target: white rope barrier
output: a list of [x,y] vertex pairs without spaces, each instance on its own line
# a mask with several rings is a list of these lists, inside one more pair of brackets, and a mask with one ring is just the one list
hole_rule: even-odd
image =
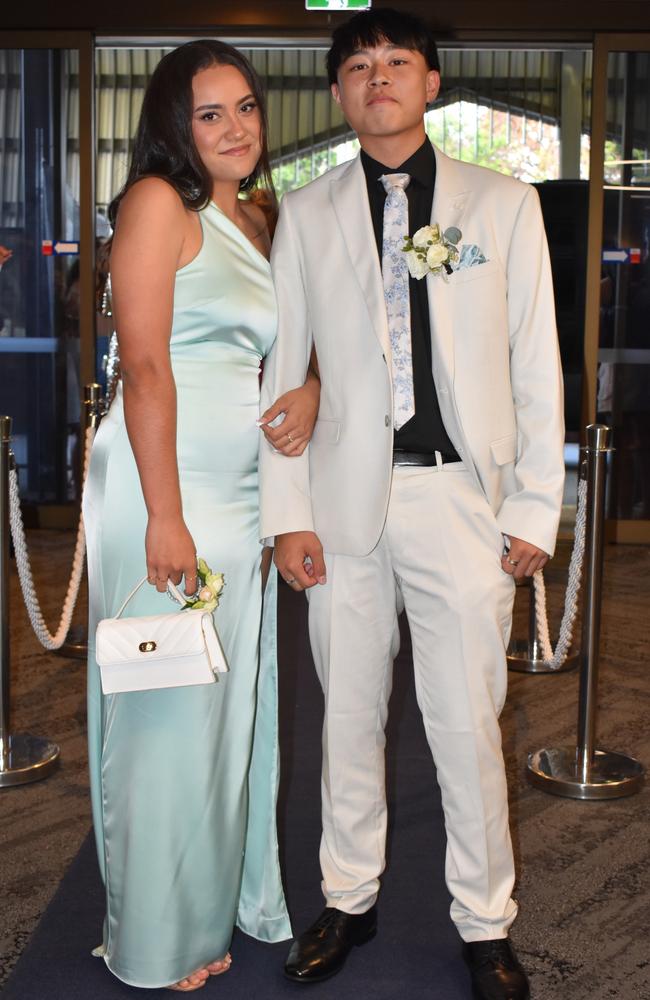
[[[11,469],[9,479],[10,524],[20,582],[28,615],[36,636],[46,649],[57,650],[63,645],[68,633],[83,574],[85,551],[85,536],[83,519],[80,515],[70,579],[58,627],[54,634],[50,633],[43,617],[35,587],[25,538],[16,469]],[[541,646],[544,663],[552,670],[559,670],[569,654],[578,607],[585,542],[587,481],[579,478],[574,544],[570,562],[564,610],[557,644],[554,651],[551,643],[548,621],[544,576],[541,570],[534,574],[534,595],[538,637]],[[92,424],[86,429],[82,485],[85,485],[91,451],[96,429]]]
[[[80,516],[70,578],[58,627],[54,634],[50,633],[42,613],[35,586],[27,548],[21,510],[17,471],[13,468],[9,475],[9,519],[20,583],[27,612],[36,636],[44,647],[49,650],[59,649],[65,642],[70,626],[83,575],[85,551],[85,534],[82,515]],[[85,485],[91,451],[96,429],[93,425],[86,428],[82,485]]]
[[569,653],[578,607],[578,599],[581,582],[585,542],[587,483],[586,479],[578,479],[578,498],[573,549],[570,561],[564,611],[559,633],[558,642],[554,651],[550,639],[543,571],[539,570],[534,575],[534,593],[535,607],[538,635],[544,663],[552,670],[557,670],[563,665]]

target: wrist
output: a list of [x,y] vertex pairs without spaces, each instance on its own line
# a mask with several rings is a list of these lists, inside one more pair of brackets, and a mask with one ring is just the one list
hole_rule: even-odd
[[178,506],[171,506],[167,507],[161,506],[148,506],[148,520],[150,524],[155,524],[161,526],[175,527],[184,523],[182,509],[179,504]]

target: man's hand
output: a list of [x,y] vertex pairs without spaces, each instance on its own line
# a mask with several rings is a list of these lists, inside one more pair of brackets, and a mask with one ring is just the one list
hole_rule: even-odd
[[527,577],[532,577],[537,570],[542,569],[548,561],[549,557],[547,553],[528,542],[514,536],[510,536],[510,550],[502,556],[502,569],[517,580]]
[[278,535],[275,540],[274,560],[280,574],[294,590],[301,591],[326,582],[326,570],[321,543],[314,532],[302,531]]

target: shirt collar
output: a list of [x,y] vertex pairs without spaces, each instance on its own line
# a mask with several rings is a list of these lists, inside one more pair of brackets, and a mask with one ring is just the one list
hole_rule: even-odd
[[361,154],[361,160],[368,184],[373,184],[378,181],[383,174],[400,173],[407,173],[420,185],[425,188],[433,187],[435,171],[435,156],[433,148],[427,137],[421,145],[406,161],[396,168],[387,167],[371,157],[362,149]]

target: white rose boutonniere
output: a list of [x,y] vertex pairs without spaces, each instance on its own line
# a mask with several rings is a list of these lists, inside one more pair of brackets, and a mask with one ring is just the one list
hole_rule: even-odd
[[411,276],[419,280],[429,273],[440,274],[445,278],[453,270],[452,265],[458,261],[459,257],[458,244],[462,236],[461,231],[452,226],[442,234],[438,223],[420,228],[412,237],[404,236],[404,245],[402,249],[407,255],[407,262]]

